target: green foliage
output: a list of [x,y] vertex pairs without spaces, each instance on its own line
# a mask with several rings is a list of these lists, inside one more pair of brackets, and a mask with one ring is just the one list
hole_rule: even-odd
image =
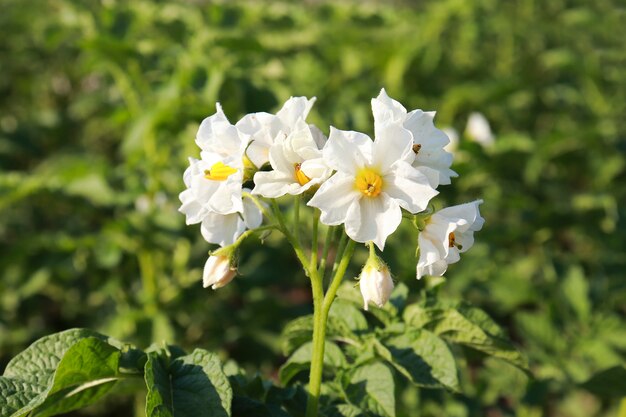
[[145,371],[145,377],[148,390],[146,405],[146,415],[150,417],[207,416],[227,417],[231,415],[232,390],[226,376],[221,369],[221,364],[216,355],[197,348],[192,354],[179,357],[170,361],[156,353],[148,353]]
[[127,346],[120,349],[118,343],[99,334],[82,329],[74,329],[47,336],[37,341],[10,362],[0,380],[0,412],[3,417],[18,417],[30,415],[43,417],[63,414],[73,410],[83,408],[99,400],[118,382],[144,373],[147,390],[146,411],[147,416],[231,416],[232,389],[216,355],[200,349],[186,356],[176,347],[150,349],[147,354]]
[[[407,287],[399,283],[391,296],[392,301],[382,309],[373,308],[365,315],[358,309],[362,302],[359,291],[346,282],[340,289],[338,298],[331,309],[332,330],[327,333],[325,360],[326,379],[324,405],[329,415],[357,415],[396,416],[396,386],[405,386],[407,380],[418,388],[442,388],[455,393],[463,391],[458,378],[459,367],[449,343],[470,347],[490,357],[525,368],[525,361],[501,328],[480,309],[464,304],[407,303]],[[307,370],[311,356],[311,317],[301,317],[287,324],[282,335],[285,352],[291,355],[280,369],[279,376],[282,383],[295,386],[307,376],[303,371]],[[463,360],[460,350],[455,353]]]
[[395,417],[395,401],[394,382],[392,374],[388,367],[380,362],[373,362],[358,367],[354,369],[349,373],[347,385],[345,389],[346,396],[350,402],[365,410],[371,415],[385,417]]
[[[270,235],[261,246],[243,245],[241,264],[243,275],[216,293],[197,290],[208,248],[195,227],[187,227],[176,209],[187,156],[198,156],[193,140],[199,122],[214,111],[215,101],[221,101],[231,121],[250,111],[274,111],[291,95],[318,95],[311,122],[372,133],[369,99],[383,86],[410,109],[437,110],[436,125],[454,127],[461,135],[453,169],[460,174],[453,187],[442,187],[438,206],[484,198],[481,210],[487,221],[474,246],[449,272],[444,286],[433,280],[414,281],[414,234],[406,225],[389,239],[384,256],[397,280],[407,285],[407,304],[426,310],[425,297],[467,301],[489,314],[526,354],[533,381],[505,360],[524,365],[487,324],[483,327],[453,303],[454,314],[422,325],[446,343],[456,359],[460,393],[416,388],[411,384],[397,384],[397,416],[567,415],[573,417],[604,417],[617,415],[618,399],[606,394],[619,383],[600,384],[594,377],[623,364],[626,359],[624,252],[626,184],[626,85],[623,8],[618,0],[498,1],[494,0],[399,2],[389,5],[366,2],[230,3],[151,1],[0,0],[0,217],[0,365],[5,365],[36,338],[70,327],[89,327],[141,346],[163,341],[220,350],[249,370],[271,375],[277,371],[276,354],[294,352],[310,334],[305,325],[297,338],[279,340],[279,335],[289,320],[310,313],[307,281],[286,248]],[[403,302],[362,315],[357,292],[354,304],[338,306],[333,318],[347,317],[328,334],[352,364],[360,354],[364,364],[379,352],[365,340],[375,327],[392,326]],[[49,386],[50,371],[11,374],[13,362],[0,380],[2,413],[19,409]],[[492,148],[482,148],[463,132],[469,113],[484,112],[497,138]],[[143,392],[128,389],[109,407],[92,410],[101,415],[144,415]],[[142,355],[121,349],[125,369],[143,369]],[[359,415],[354,406],[330,403],[327,415]],[[265,405],[265,393],[238,401]],[[356,257],[353,274],[363,260]],[[54,353],[58,365],[64,351]]]

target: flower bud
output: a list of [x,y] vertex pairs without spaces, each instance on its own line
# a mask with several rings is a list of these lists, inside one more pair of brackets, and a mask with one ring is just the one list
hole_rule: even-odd
[[364,310],[368,311],[368,306],[370,301],[379,307],[381,307],[387,302],[394,287],[393,281],[388,267],[376,255],[375,259],[370,258],[364,267],[359,278],[359,283],[364,302]]
[[232,264],[230,256],[219,255],[211,255],[205,264],[203,276],[203,287],[205,288],[211,286],[214,290],[222,287],[229,283],[235,276],[237,272],[236,267]]

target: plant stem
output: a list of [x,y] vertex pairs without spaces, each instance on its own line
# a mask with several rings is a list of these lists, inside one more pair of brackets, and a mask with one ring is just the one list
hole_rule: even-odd
[[[316,212],[313,217],[312,230],[312,238],[311,253],[310,268],[311,270],[315,269],[317,272],[318,264],[317,266],[318,258],[318,236],[319,216],[319,212]],[[323,279],[320,278],[321,285],[323,291]]]
[[327,259],[330,246],[336,228],[333,226],[328,226],[325,236],[325,239],[322,254],[319,265],[318,272],[323,283],[325,276]]
[[302,197],[300,193],[299,195],[295,196],[294,205],[294,226],[293,224],[294,230],[293,228],[294,233],[294,237],[300,244],[300,226],[299,222],[300,214],[300,205]]
[[333,263],[333,267],[331,272],[331,276],[334,276],[337,270],[340,261],[344,252],[348,238],[344,230],[344,232],[341,237],[337,249]]
[[321,387],[327,323],[329,312],[337,291],[348,266],[354,250],[354,241],[350,240],[347,244],[332,280],[332,282],[325,296],[324,295],[322,278],[316,269],[310,270],[313,295],[314,313],[313,350],[310,373],[309,386],[309,397],[307,402],[306,417],[317,417],[318,411],[320,387]]

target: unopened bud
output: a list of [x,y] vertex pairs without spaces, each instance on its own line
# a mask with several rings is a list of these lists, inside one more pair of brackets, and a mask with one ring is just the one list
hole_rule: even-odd
[[232,265],[231,260],[228,256],[220,255],[211,255],[205,264],[203,276],[203,287],[206,288],[210,286],[214,290],[222,287],[228,284],[235,276],[238,270]]
[[372,302],[380,308],[387,302],[394,287],[393,281],[388,267],[378,258],[376,263],[368,261],[361,272],[359,284],[364,303],[364,308],[367,312],[369,303]]

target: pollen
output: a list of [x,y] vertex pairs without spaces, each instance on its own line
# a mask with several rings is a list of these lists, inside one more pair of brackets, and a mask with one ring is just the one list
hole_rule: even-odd
[[449,235],[449,248],[450,248],[454,247],[456,242],[455,241],[455,236],[454,232],[451,232]]
[[421,149],[422,145],[420,144],[414,144],[412,147],[413,152],[417,155]]
[[379,195],[382,190],[383,182],[382,177],[377,173],[371,169],[366,168],[358,172],[356,176],[355,185],[358,190],[365,195],[369,197],[375,197]]
[[224,164],[221,161],[216,163],[209,169],[204,171],[205,178],[209,180],[219,181],[223,181],[227,179],[231,175],[237,172],[237,169]]
[[295,163],[294,166],[294,173],[296,181],[302,186],[303,186],[308,183],[311,179],[301,170],[301,164],[299,163]]

